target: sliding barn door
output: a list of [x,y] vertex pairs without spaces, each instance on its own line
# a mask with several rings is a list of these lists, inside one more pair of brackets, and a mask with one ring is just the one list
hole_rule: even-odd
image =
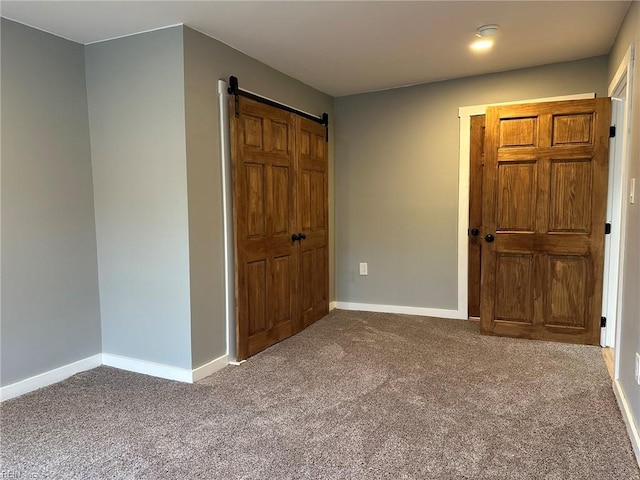
[[298,247],[291,237],[296,231],[295,128],[293,114],[240,97],[239,102],[239,116],[235,115],[233,98],[230,103],[232,147],[235,251],[236,267],[236,312],[237,358],[242,360],[293,334],[298,330],[296,308],[296,292],[298,281]]
[[302,328],[306,327],[328,313],[328,251],[327,244],[328,222],[328,166],[326,132],[322,125],[299,117],[297,134],[299,158],[298,167],[298,222],[302,235],[300,242],[300,303]]
[[233,175],[233,198],[236,274],[236,335],[238,360],[244,359],[296,333],[328,313],[328,252],[327,245],[328,223],[328,159],[325,127],[295,114],[245,98],[240,96],[236,115],[234,98],[230,99]]
[[610,111],[610,98],[597,99],[495,107],[487,109],[482,216],[483,220],[481,318],[481,332],[488,334],[599,345],[602,292]]

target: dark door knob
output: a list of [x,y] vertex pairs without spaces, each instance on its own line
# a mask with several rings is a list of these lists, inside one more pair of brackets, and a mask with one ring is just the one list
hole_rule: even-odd
[[472,228],[470,231],[471,236],[478,236],[480,232],[478,228]]
[[300,235],[298,234],[292,234],[291,238],[292,242],[294,242],[300,240]]
[[305,240],[307,238],[306,235],[307,234],[301,233],[299,235],[299,240]]
[[487,234],[485,237],[485,241],[489,243],[493,242],[494,240],[494,236],[491,234]]

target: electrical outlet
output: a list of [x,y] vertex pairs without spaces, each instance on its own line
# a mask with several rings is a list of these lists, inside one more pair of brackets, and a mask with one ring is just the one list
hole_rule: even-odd
[[368,264],[366,263],[360,263],[359,266],[359,273],[361,276],[365,276],[368,275]]
[[635,376],[636,382],[639,386],[640,384],[640,353],[636,353],[635,360]]

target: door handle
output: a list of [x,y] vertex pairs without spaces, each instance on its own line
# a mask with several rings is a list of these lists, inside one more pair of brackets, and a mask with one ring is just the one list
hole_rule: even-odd
[[476,237],[474,236],[478,236],[480,232],[478,228],[472,228],[470,231],[470,235]]
[[485,240],[488,244],[489,243],[493,242],[495,238],[494,237],[492,234],[488,234],[485,236]]
[[300,240],[300,234],[292,234],[291,238],[292,242],[294,242]]
[[307,234],[301,233],[299,235],[299,240],[305,240],[307,238],[306,235]]

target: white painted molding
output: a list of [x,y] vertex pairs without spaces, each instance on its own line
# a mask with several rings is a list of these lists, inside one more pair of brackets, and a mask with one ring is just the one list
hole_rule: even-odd
[[333,301],[329,303],[329,311],[331,311],[337,308],[337,303],[339,302]]
[[193,374],[192,370],[137,359],[113,354],[104,353],[102,356],[102,363],[107,366],[113,367],[124,370],[152,376],[189,383],[193,383]]
[[619,381],[615,380],[613,382],[613,390],[626,425],[627,429],[637,461],[640,467],[640,434],[638,428],[638,419],[634,418],[633,413],[627,400]]
[[192,371],[192,382],[198,381],[220,370],[229,364],[228,355],[223,355],[197,368]]
[[224,254],[225,311],[226,321],[226,349],[229,360],[236,360],[235,295],[235,264],[233,230],[232,191],[232,171],[230,143],[230,130],[228,106],[228,84],[224,81],[219,79],[218,85],[219,119],[220,123],[220,154],[222,186],[223,222]]
[[0,402],[25,394],[61,381],[69,377],[78,373],[98,367],[102,364],[102,354],[97,354],[80,360],[26,379],[0,388]]
[[451,319],[462,319],[466,320],[467,316],[466,312],[461,316],[458,310],[441,309],[418,307],[373,304],[363,303],[341,302],[336,302],[336,308],[345,310],[358,311],[415,315]]
[[579,94],[523,100],[490,104],[459,107],[459,166],[458,191],[459,195],[458,208],[458,259],[457,263],[458,273],[458,300],[456,316],[447,318],[468,318],[468,233],[470,170],[470,117],[476,115],[484,115],[488,106],[492,106],[547,102],[552,101],[575,100],[595,98],[595,92]]
[[610,180],[608,187],[612,192],[612,235],[618,240],[611,257],[605,259],[605,270],[608,274],[608,282],[612,283],[608,286],[607,299],[611,308],[606,315],[613,322],[607,322],[606,331],[606,343],[614,348],[614,379],[619,379],[620,363],[620,349],[614,347],[621,344],[620,312],[623,301],[623,290],[627,209],[628,199],[628,186],[631,130],[631,112],[633,103],[635,43],[631,43],[609,86],[608,93],[612,98],[626,88],[626,98],[622,100],[626,111],[620,130],[622,142],[613,144],[620,147],[618,152],[617,163],[613,167],[619,177],[619,183]]

